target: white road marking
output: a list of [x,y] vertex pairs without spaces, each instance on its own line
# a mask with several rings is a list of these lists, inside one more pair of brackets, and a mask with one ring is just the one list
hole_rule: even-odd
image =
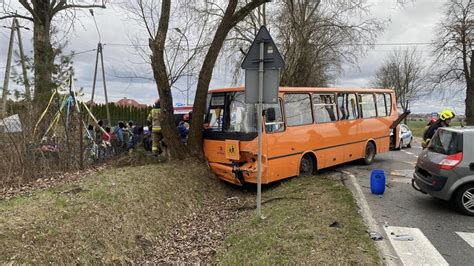
[[415,155],[416,156],[414,153],[403,150],[401,151],[403,152],[410,155]]
[[[420,230],[417,228],[401,227],[389,226],[384,228],[389,239],[397,254],[404,265],[449,265],[443,257]],[[412,241],[401,241],[393,239],[397,236],[410,236],[415,239]]]
[[472,247],[474,248],[474,233],[462,232],[456,232],[456,234],[457,234]]

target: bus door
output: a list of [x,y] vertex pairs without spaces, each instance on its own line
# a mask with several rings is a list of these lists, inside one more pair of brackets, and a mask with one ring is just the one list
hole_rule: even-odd
[[354,160],[362,157],[361,144],[357,142],[360,139],[359,134],[360,129],[359,125],[361,121],[359,118],[359,112],[356,95],[355,93],[338,93],[337,98],[337,105],[339,116],[338,128],[339,128],[342,136],[344,136],[341,140],[341,144],[344,144],[343,154],[345,162]]
[[285,146],[289,146],[286,142],[288,136],[287,135],[282,110],[281,99],[278,104],[271,104],[265,105],[265,125],[264,129],[265,131],[266,149],[268,170],[268,174],[267,178],[268,182],[274,181],[294,175],[294,170],[286,163],[288,159],[286,156]]
[[332,166],[338,164],[343,163],[344,159],[344,147],[340,145],[342,140],[341,138],[345,133],[345,128],[342,124],[338,122],[338,112],[336,104],[336,93],[313,93],[313,103],[314,119],[316,124],[315,137],[318,140],[316,144],[316,152],[318,159],[318,165],[325,167]]

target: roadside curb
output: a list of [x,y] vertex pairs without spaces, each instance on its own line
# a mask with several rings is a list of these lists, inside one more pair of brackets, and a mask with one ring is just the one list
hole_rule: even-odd
[[384,235],[384,239],[380,241],[374,241],[377,249],[382,259],[382,263],[386,265],[403,265],[396,254],[397,254],[394,249],[387,237],[383,228],[381,228],[373,217],[373,216],[363,192],[354,175],[349,172],[345,171],[340,171],[348,177],[345,182],[346,186],[350,189],[359,207],[359,213],[362,215],[363,219],[367,225],[370,232],[377,232]]

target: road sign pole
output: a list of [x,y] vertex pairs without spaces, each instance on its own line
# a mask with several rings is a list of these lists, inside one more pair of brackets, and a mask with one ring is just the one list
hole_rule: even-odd
[[262,120],[263,110],[262,112],[263,106],[263,91],[264,69],[264,41],[260,39],[259,74],[258,99],[257,115],[258,117],[258,166],[257,189],[257,216],[262,219],[261,206],[261,190],[262,168],[262,124],[263,124]]

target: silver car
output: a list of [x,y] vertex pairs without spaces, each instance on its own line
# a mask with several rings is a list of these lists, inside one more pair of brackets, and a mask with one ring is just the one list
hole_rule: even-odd
[[430,194],[431,196],[445,200],[451,200],[462,213],[474,216],[474,127],[439,128],[433,137],[428,147],[420,153],[415,169],[414,176],[412,183],[413,187],[419,191]]
[[405,147],[410,148],[411,148],[411,143],[413,139],[413,135],[412,132],[407,125],[403,124],[400,124],[398,135],[400,139],[398,146],[395,146],[395,139],[393,135],[393,129],[390,130],[391,144],[391,148],[394,149],[400,150]]

